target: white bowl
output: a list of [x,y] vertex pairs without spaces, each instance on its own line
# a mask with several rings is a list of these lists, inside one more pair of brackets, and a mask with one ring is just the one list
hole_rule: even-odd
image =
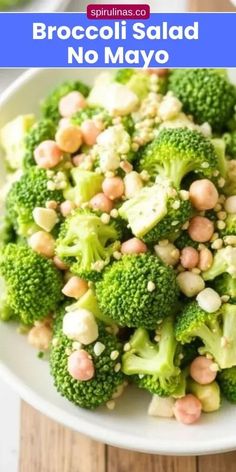
[[[147,417],[147,411],[150,395],[134,388],[128,388],[123,397],[118,401],[114,411],[109,411],[105,408],[101,408],[94,412],[80,409],[61,397],[55,390],[50,376],[48,363],[37,358],[36,352],[28,345],[26,339],[18,334],[13,325],[2,323],[0,327],[0,375],[17,390],[20,395],[30,404],[45,414],[57,421],[97,440],[120,447],[151,453],[183,455],[216,453],[236,449],[236,407],[225,403],[218,413],[203,415],[199,424],[188,426],[182,425],[173,420]],[[0,99],[0,127],[18,114],[30,112],[39,112],[39,101],[58,83],[66,79],[74,79],[78,78],[90,84],[99,70],[66,70],[56,69],[54,70],[32,70],[25,73],[7,89]],[[230,72],[236,83],[236,70]]]

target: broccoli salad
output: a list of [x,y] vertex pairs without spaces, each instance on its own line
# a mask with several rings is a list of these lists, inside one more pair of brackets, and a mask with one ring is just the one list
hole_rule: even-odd
[[191,424],[199,420],[202,413],[213,412],[220,408],[223,397],[236,405],[236,88],[229,81],[226,71],[213,69],[149,70],[122,69],[103,73],[97,77],[92,88],[78,81],[68,81],[56,87],[41,103],[41,115],[38,120],[31,114],[18,116],[2,128],[0,135],[8,176],[1,193],[4,210],[1,224],[0,245],[1,321],[17,323],[19,332],[26,335],[29,343],[39,351],[39,356],[49,359],[51,374],[58,392],[81,408],[94,409],[103,404],[112,411],[130,383],[150,393],[149,415],[173,418],[184,424]]

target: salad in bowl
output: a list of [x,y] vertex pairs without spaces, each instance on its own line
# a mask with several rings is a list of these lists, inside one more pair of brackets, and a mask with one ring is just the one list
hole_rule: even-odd
[[133,384],[150,395],[149,415],[172,418],[186,425],[201,421],[201,415],[220,410],[222,397],[236,404],[236,119],[235,114],[236,92],[225,71],[209,69],[153,70],[122,70],[99,73],[92,87],[78,80],[64,82],[53,90],[41,103],[41,115],[38,119],[32,114],[18,115],[1,128],[1,143],[8,175],[1,192],[4,209],[0,234],[1,318],[4,323],[12,323],[39,352],[39,356],[48,360],[54,384],[59,393],[77,406],[91,410],[103,405],[113,411],[122,401],[124,392]]

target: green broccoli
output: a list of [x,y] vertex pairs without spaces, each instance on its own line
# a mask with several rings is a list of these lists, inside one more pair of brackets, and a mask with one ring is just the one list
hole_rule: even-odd
[[204,280],[208,281],[213,280],[220,275],[226,273],[230,274],[234,278],[236,278],[236,247],[227,246],[227,247],[221,249],[216,252],[214,256],[213,263],[209,269],[203,273]]
[[222,370],[218,375],[217,379],[219,383],[221,391],[223,395],[228,401],[232,403],[236,403],[236,368],[234,365],[233,367],[226,369]]
[[157,257],[147,253],[138,255],[124,255],[121,260],[115,262],[104,270],[103,278],[96,283],[96,294],[101,311],[106,315],[110,317],[121,326],[136,327],[143,327],[149,329],[155,329],[158,321],[163,319],[171,313],[177,301],[178,291],[174,270],[170,267],[164,265]]
[[187,305],[186,305],[181,314],[177,317],[175,331],[176,339],[183,344],[190,342],[197,337],[200,338],[204,345],[201,349],[201,354],[206,353],[210,353],[221,368],[227,368],[236,365],[236,305],[226,304],[222,305],[219,311],[214,313],[208,313],[202,309],[200,307],[196,301],[194,301]]
[[120,69],[115,73],[114,79],[115,81],[123,84],[127,84],[127,83],[135,73],[136,72],[132,69],[124,68]]
[[71,272],[83,278],[90,280],[95,280],[99,278],[104,266],[108,264],[113,253],[119,248],[120,244],[119,240],[121,235],[114,219],[108,224],[103,223],[99,215],[89,210],[76,209],[70,217],[68,217],[62,225],[60,231],[56,246],[56,252],[60,259],[64,260],[69,263]]
[[113,321],[108,317],[103,314],[100,309],[98,303],[94,290],[91,287],[89,290],[74,303],[66,308],[66,311],[70,311],[70,312],[78,309],[81,308],[85,309],[93,313],[94,316],[99,320],[107,324],[113,324]]
[[226,219],[224,220],[225,226],[226,224],[225,228],[219,231],[221,239],[223,237],[234,235],[236,235],[236,214],[228,214]]
[[[124,382],[124,376],[120,369],[118,372],[115,367],[119,365],[121,358],[121,345],[116,337],[107,333],[102,324],[99,324],[99,336],[96,342],[82,348],[89,353],[93,361],[95,369],[95,376],[90,380],[84,381],[80,381],[73,378],[68,371],[68,354],[72,349],[73,341],[69,339],[62,333],[60,314],[54,330],[54,338],[57,341],[52,343],[50,355],[50,363],[51,373],[53,377],[55,386],[60,394],[80,407],[90,409],[94,409],[112,399],[113,394],[115,394],[117,390]],[[98,341],[105,346],[104,350],[98,357],[94,351],[94,346]],[[112,359],[111,352],[118,351],[119,355],[115,360]]]
[[[124,68],[117,71],[114,77],[114,81],[124,84],[138,96],[140,100],[145,99],[148,94],[152,89],[153,82],[152,81],[151,76],[144,71],[132,69],[128,69]],[[157,92],[163,94],[166,92],[167,84],[167,77],[160,77],[156,76]]]
[[181,231],[177,238],[174,242],[175,246],[180,250],[184,249],[186,247],[192,247],[196,249],[198,248],[199,244],[198,242],[192,240],[187,231],[186,230],[182,230],[184,231]]
[[63,284],[61,273],[56,269],[51,260],[45,258],[24,245],[8,244],[1,255],[0,262],[0,275],[4,278],[6,287],[6,303],[20,318],[23,323],[28,324],[32,324],[36,321],[45,317],[54,310],[62,298],[61,291]]
[[71,92],[76,91],[80,92],[84,97],[88,96],[90,89],[89,87],[80,81],[68,81],[63,83],[56,87],[42,103],[41,106],[43,116],[57,123],[61,117],[59,111],[59,103],[61,98],[62,98]]
[[178,192],[165,182],[160,182],[150,187],[145,187],[138,192],[134,197],[124,202],[119,209],[119,213],[121,217],[128,221],[129,226],[135,236],[142,238],[147,243],[154,243],[161,239],[172,238],[177,235],[184,223],[190,218],[192,209],[190,201],[182,200]]
[[170,129],[167,128],[160,131],[156,138],[150,144],[146,146],[141,154],[139,165],[140,170],[146,170],[153,180],[158,174],[163,178],[167,178],[173,183],[176,188],[179,188],[182,180],[188,173],[192,172],[211,179],[218,166],[218,158],[215,149],[210,140],[206,138],[199,132],[195,130],[190,130],[186,128],[180,128]]
[[35,207],[44,207],[47,201],[54,200],[59,203],[63,201],[63,195],[61,190],[49,190],[47,185],[48,181],[46,170],[36,167],[32,167],[24,174],[22,176],[19,181],[15,182],[12,186],[7,196],[6,203],[6,209],[9,220],[18,234],[25,237],[30,236],[37,228],[37,227],[33,219],[33,211]]
[[[210,139],[215,151],[215,152],[217,156],[217,168],[219,171],[221,177],[226,178],[227,174],[228,160],[227,162],[226,153],[226,145],[224,140],[219,138]],[[214,179],[216,182],[217,183],[217,179]]]
[[20,115],[13,120],[7,123],[1,130],[0,135],[1,141],[1,145],[5,153],[5,158],[7,165],[12,170],[20,169],[22,166],[22,162],[24,157],[25,149],[25,145],[24,143],[25,137],[30,131],[34,123],[35,119],[34,115]]
[[15,315],[13,310],[12,309],[9,305],[8,301],[6,284],[4,279],[1,275],[0,278],[0,320],[3,321],[8,321],[15,318]]
[[220,296],[225,296],[225,295],[230,297],[230,303],[236,303],[236,278],[232,278],[228,273],[224,273],[214,279],[214,289],[218,292]]
[[75,113],[71,118],[71,120],[72,124],[80,126],[83,122],[89,119],[93,119],[97,117],[99,117],[99,122],[100,120],[103,124],[105,128],[112,125],[112,117],[104,108],[100,107],[90,107],[88,106],[84,108]]
[[0,247],[7,245],[9,243],[13,243],[16,241],[17,237],[14,227],[7,214],[3,214],[0,220]]
[[176,363],[175,358],[177,343],[174,336],[173,327],[173,319],[169,317],[164,320],[160,330],[160,341],[157,343],[152,342],[146,329],[138,328],[134,333],[129,342],[130,347],[129,351],[124,354],[122,360],[122,370],[127,376],[135,375],[135,381],[140,388],[144,388],[148,390],[152,393],[161,396],[171,396],[180,382],[180,370]]
[[192,339],[191,343],[183,345],[182,347],[181,354],[181,361],[180,363],[181,369],[187,368],[196,357],[199,356],[199,349],[202,345],[201,340],[197,338],[193,340]]
[[104,177],[100,174],[90,171],[82,170],[78,167],[73,167],[70,173],[70,175],[72,182],[72,186],[70,183],[63,192],[65,200],[69,200],[75,202],[75,204],[79,206],[82,203],[87,202],[96,194],[102,191],[102,184]]
[[26,171],[31,167],[36,165],[34,157],[34,151],[37,146],[42,142],[46,140],[54,140],[56,132],[56,126],[54,122],[47,118],[46,119],[42,119],[35,123],[26,135],[25,138],[24,147],[23,167]]
[[207,122],[211,125],[214,131],[220,131],[226,127],[227,122],[233,115],[236,98],[235,87],[229,82],[228,78],[218,73],[213,69],[176,69],[170,73],[168,88],[181,100],[185,113],[193,115],[196,122],[200,124]]
[[225,133],[223,136],[224,141],[225,139],[226,147],[226,154],[232,158],[235,159],[236,157],[236,131],[232,131],[231,133]]

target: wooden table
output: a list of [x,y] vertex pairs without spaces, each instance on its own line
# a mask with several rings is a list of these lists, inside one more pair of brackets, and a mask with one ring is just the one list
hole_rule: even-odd
[[[60,425],[44,416],[22,401],[21,416],[21,428],[20,467],[19,472],[236,472],[236,452],[202,457],[169,457],[137,453],[111,447],[91,440]],[[228,0],[190,0],[189,11],[236,11]]]

